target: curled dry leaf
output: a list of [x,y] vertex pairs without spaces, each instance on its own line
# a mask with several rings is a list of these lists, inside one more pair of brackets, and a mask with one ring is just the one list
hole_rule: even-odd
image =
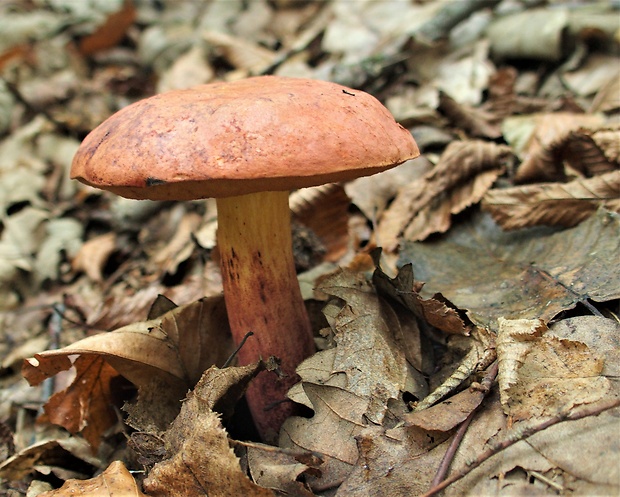
[[[337,261],[344,255],[348,247],[348,225],[350,200],[342,186],[334,183],[301,189],[292,193],[289,198],[289,205],[295,219],[311,229],[317,235],[324,246],[326,251],[324,259],[330,261]],[[293,244],[297,243],[294,232]]]
[[505,139],[511,144],[517,154],[523,161],[519,166],[515,176],[515,181],[521,183],[535,181],[550,181],[563,179],[566,175],[562,161],[558,159],[555,147],[572,132],[584,127],[596,127],[602,125],[604,121],[602,116],[561,112],[556,113],[538,114],[510,117],[505,120],[502,127]]
[[103,270],[108,259],[116,247],[117,238],[116,233],[112,232],[97,236],[85,242],[79,250],[72,263],[73,270],[78,271],[84,271],[89,278],[95,282],[99,282],[103,280]]
[[483,138],[496,139],[501,136],[500,128],[496,120],[493,115],[483,110],[466,105],[458,102],[444,92],[440,92],[439,97],[439,108],[450,120],[452,124],[455,128],[464,130],[470,136]]
[[[400,268],[396,277],[392,279],[382,271],[378,264],[378,258],[375,262],[376,269],[373,274],[373,283],[379,294],[387,296],[403,305],[421,319],[433,326],[447,333],[467,335],[471,332],[471,323],[464,320],[461,316],[459,310],[442,296],[438,294],[429,299],[423,299],[419,292],[423,284],[415,282],[412,265],[406,264]],[[375,253],[376,258],[379,253]]]
[[35,469],[44,474],[50,473],[56,468],[63,469],[64,475],[79,477],[80,473],[75,468],[89,465],[95,468],[100,467],[102,461],[92,454],[92,449],[84,439],[76,437],[71,437],[37,442],[21,450],[4,461],[0,465],[0,478],[8,480],[19,480],[32,473]]
[[86,480],[71,479],[66,481],[61,488],[51,491],[39,494],[39,497],[64,497],[70,495],[78,495],[82,497],[102,497],[120,495],[127,497],[148,497],[140,489],[138,484],[134,478],[121,461],[113,461],[104,472],[93,478]]
[[438,164],[420,180],[414,182],[403,188],[381,219],[376,230],[378,243],[387,251],[394,251],[398,245],[398,240],[401,236],[410,241],[423,240],[432,233],[443,233],[450,227],[452,215],[479,201],[504,169],[504,165],[511,155],[510,147],[479,141],[452,142],[442,155]]
[[602,207],[610,211],[620,213],[620,169],[586,179],[579,179],[566,183],[551,183],[527,185],[503,189],[494,189],[487,192],[483,199],[482,205],[502,228],[508,230],[540,225],[572,227],[594,214],[598,208]]
[[576,406],[595,402],[605,397],[611,389],[609,380],[601,375],[604,363],[603,359],[594,355],[584,343],[552,336],[547,334],[548,328],[539,320],[509,320],[500,318],[498,328],[497,349],[499,365],[498,379],[502,404],[506,413],[518,419],[528,419],[532,417],[551,416]]
[[[187,390],[193,386],[206,368],[213,364],[223,364],[232,349],[222,297],[216,297],[195,302],[175,309],[156,319],[132,324],[109,333],[102,333],[88,337],[62,349],[47,351],[25,360],[22,367],[22,374],[32,384],[37,384],[46,378],[80,363],[71,364],[70,356],[80,355],[93,361],[101,367],[104,361],[139,388],[139,399],[153,402],[161,407],[152,410],[154,425],[165,427],[178,411],[179,400],[183,398]],[[91,387],[104,378],[96,374],[87,384],[83,384],[78,376],[70,390],[61,394],[88,398],[88,404],[110,400],[103,394],[91,397]],[[82,416],[77,426],[95,424],[97,414],[93,411],[82,412]],[[58,399],[58,403],[71,401]]]

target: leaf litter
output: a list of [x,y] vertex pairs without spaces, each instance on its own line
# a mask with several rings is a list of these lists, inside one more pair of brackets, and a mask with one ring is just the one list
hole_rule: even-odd
[[[147,495],[424,495],[453,440],[463,436],[451,466],[453,474],[493,446],[488,459],[443,491],[445,495],[498,495],[508,493],[615,494],[619,487],[617,410],[601,412],[617,397],[619,252],[617,42],[613,6],[568,4],[530,6],[523,2],[362,2],[216,1],[75,3],[60,1],[43,5],[14,2],[0,7],[0,320],[3,337],[0,486],[19,495],[102,494]],[[335,80],[374,93],[415,136],[424,156],[391,171],[312,194],[296,191],[290,202],[301,226],[295,230],[297,266],[305,283],[319,351],[299,366],[300,381],[288,395],[303,408],[286,422],[277,447],[262,445],[241,428],[251,424],[238,401],[257,370],[223,365],[232,352],[222,300],[212,203],[132,203],[70,182],[66,173],[80,138],[115,111],[152,93],[223,79],[235,79],[265,73]],[[477,383],[493,360],[498,359],[498,387],[488,392]],[[22,359],[24,376],[37,387],[28,387],[19,374]],[[273,377],[277,379],[277,364],[266,359]]]

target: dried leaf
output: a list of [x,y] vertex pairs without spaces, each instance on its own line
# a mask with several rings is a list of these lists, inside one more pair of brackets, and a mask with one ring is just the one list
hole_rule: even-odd
[[500,137],[501,133],[499,125],[493,121],[493,117],[480,109],[461,104],[444,92],[440,92],[440,97],[439,108],[450,120],[452,124],[455,128],[464,130],[470,136],[484,138],[496,139]]
[[313,407],[315,413],[312,418],[292,417],[286,420],[280,432],[279,446],[286,448],[301,449],[320,453],[324,459],[324,463],[321,468],[322,475],[320,481],[322,485],[326,485],[338,483],[348,475],[358,458],[358,452],[354,437],[360,433],[364,426],[363,417],[369,406],[369,401],[340,388],[309,383],[304,383],[303,387]]
[[505,139],[513,146],[517,155],[523,159],[515,175],[515,182],[548,181],[561,180],[565,177],[565,173],[562,162],[555,153],[556,144],[561,143],[571,131],[575,131],[582,127],[595,127],[603,124],[603,117],[595,115],[578,114],[563,112],[558,113],[538,114],[510,117],[505,120],[502,127]]
[[39,497],[63,497],[69,495],[78,495],[82,497],[100,497],[120,495],[128,497],[148,497],[144,493],[140,491],[139,486],[134,478],[121,461],[113,461],[104,472],[93,478],[86,480],[80,480],[72,479],[65,482],[61,488],[48,492],[39,493]]
[[434,474],[441,461],[444,451],[443,446],[439,445],[449,436],[438,432],[430,434],[414,428],[401,427],[387,431],[375,426],[366,426],[357,437],[358,450],[360,455],[356,465],[335,494],[340,497],[361,497],[374,496],[407,497],[424,493],[428,488]]
[[503,189],[494,189],[487,192],[483,199],[482,205],[504,229],[509,230],[540,225],[573,227],[592,215],[601,207],[613,212],[620,212],[620,169],[587,179],[579,179],[566,183],[554,183],[527,185]]
[[80,40],[79,47],[80,53],[87,56],[114,47],[122,40],[130,26],[133,24],[136,18],[136,9],[133,4],[133,0],[126,0],[122,8],[116,12],[110,13],[104,23],[96,29],[96,31]]
[[[432,166],[423,158],[418,158],[406,162],[398,167],[370,176],[358,178],[344,185],[345,191],[353,203],[363,212],[366,217],[374,223],[379,219],[390,202],[404,186],[419,180]],[[418,136],[414,135],[419,147],[423,147]]]
[[7,459],[0,464],[0,477],[9,480],[20,480],[34,471],[49,472],[54,468],[63,468],[70,471],[71,466],[77,467],[89,465],[95,468],[99,467],[101,461],[92,454],[92,449],[84,439],[73,437],[51,440],[46,440],[32,444]]
[[401,253],[401,264],[411,262],[417,278],[426,282],[421,293],[426,297],[440,292],[456,306],[466,311],[469,318],[478,326],[496,329],[498,318],[540,318],[547,322],[560,311],[571,308],[580,301],[591,298],[599,302],[620,297],[620,265],[609,262],[620,260],[620,215],[600,211],[574,228],[556,233],[538,228],[505,233],[485,215],[474,216],[471,221],[454,229],[443,239],[433,242],[406,244]]
[[[227,435],[217,414],[212,411],[204,398],[212,398],[210,381],[203,378],[196,386],[195,390],[189,393],[180,413],[164,436],[167,458],[153,467],[144,483],[144,490],[151,496],[169,496],[172,488],[175,495],[181,495],[225,497],[232,495],[242,495],[252,497],[274,496],[273,492],[252,483],[242,471],[237,457],[229,445]],[[227,374],[224,369],[220,374]]]
[[80,249],[73,260],[72,266],[75,271],[84,271],[91,280],[98,282],[103,281],[103,270],[109,257],[116,248],[117,238],[116,233],[111,232],[93,238],[82,244]]
[[392,251],[396,249],[399,237],[403,236],[410,241],[422,240],[432,233],[444,232],[450,227],[452,214],[456,214],[480,200],[484,194],[504,169],[504,164],[511,154],[509,147],[479,141],[453,142],[448,146],[437,165],[421,179],[402,189],[391,205],[384,213],[376,230],[378,242],[385,250]]
[[99,356],[82,355],[76,359],[73,365],[76,370],[76,377],[72,384],[66,389],[53,395],[44,406],[45,414],[41,419],[63,427],[73,434],[81,433],[95,451],[98,448],[103,434],[112,426],[118,422],[118,416],[114,406],[114,393],[112,389],[112,383],[119,374]]
[[539,320],[505,320],[500,318],[497,342],[497,348],[499,367],[498,379],[500,386],[501,401],[506,413],[518,419],[555,415],[579,405],[596,402],[606,396],[611,387],[608,379],[602,376],[603,360],[593,355],[583,343],[546,335],[547,329]]
[[[147,405],[151,402],[159,403],[159,408],[150,410],[153,416],[158,415],[151,422],[158,426],[165,426],[178,413],[178,403],[188,389],[192,387],[208,366],[223,363],[230,353],[231,345],[226,326],[225,311],[222,297],[198,301],[175,309],[157,319],[132,324],[110,333],[103,333],[86,338],[62,349],[47,351],[23,362],[22,373],[31,384],[37,384],[45,378],[52,376],[61,370],[71,368],[70,355],[84,355],[99,364],[96,359],[104,360],[123,376],[138,387],[140,401]],[[73,386],[76,395],[89,395],[91,385],[105,379],[95,375],[86,387],[77,378]],[[89,419],[97,413],[90,411],[83,413],[84,417],[78,424],[87,426],[96,422]],[[89,401],[103,402],[102,398],[96,397]],[[67,393],[63,393],[56,402],[60,402]]]
[[316,475],[320,474],[317,463],[314,468],[307,465],[310,453],[288,451],[280,448],[261,444],[247,445],[247,461],[251,476],[258,485],[277,491],[286,495],[294,495],[300,497],[311,497],[315,495],[303,481],[305,473]]
[[377,264],[373,276],[373,282],[379,294],[388,296],[414,313],[418,318],[447,333],[467,335],[471,332],[471,324],[464,321],[460,315],[459,310],[439,295],[436,295],[429,299],[424,299],[418,294],[424,283],[415,282],[412,266],[408,264],[401,267],[396,277],[392,279],[384,273]]
[[386,412],[389,399],[397,399],[404,388],[408,374],[404,353],[395,338],[393,326],[388,326],[398,322],[392,310],[380,300],[374,292],[359,286],[359,280],[343,271],[323,281],[319,288],[322,292],[342,299],[343,303],[330,325],[334,331],[334,339],[337,344],[332,372],[345,372],[347,379],[346,389],[356,395],[370,400],[369,411],[364,414],[373,422],[380,425]]

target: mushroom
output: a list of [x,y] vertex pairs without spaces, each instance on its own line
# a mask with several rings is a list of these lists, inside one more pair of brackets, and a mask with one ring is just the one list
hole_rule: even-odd
[[106,120],[85,138],[73,160],[70,176],[84,183],[131,199],[176,200],[216,198],[218,213],[218,237],[225,302],[234,340],[239,344],[249,331],[255,333],[239,350],[239,363],[245,364],[273,355],[280,358],[284,380],[264,371],[249,386],[247,398],[253,418],[262,437],[274,441],[281,424],[292,412],[291,402],[286,402],[286,391],[296,380],[295,367],[314,351],[313,333],[296,277],[293,258],[288,197],[290,190],[333,182],[341,182],[383,171],[420,154],[411,133],[395,122],[388,110],[369,94],[329,82],[272,76],[260,76],[232,82],[219,82],[160,94],[129,105]]

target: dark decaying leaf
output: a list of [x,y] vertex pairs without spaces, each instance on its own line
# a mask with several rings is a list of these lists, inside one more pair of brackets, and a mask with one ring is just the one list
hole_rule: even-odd
[[440,292],[460,309],[466,310],[468,317],[476,324],[497,330],[497,318],[540,318],[547,321],[561,311],[572,308],[580,302],[589,299],[603,301],[620,297],[620,266],[616,263],[620,258],[620,215],[599,210],[596,214],[576,227],[560,232],[539,228],[526,229],[508,233],[504,232],[484,213],[473,217],[472,221],[454,228],[451,233],[438,241],[406,244],[401,254],[401,264],[411,263],[418,279],[426,282],[421,294],[430,295]]

